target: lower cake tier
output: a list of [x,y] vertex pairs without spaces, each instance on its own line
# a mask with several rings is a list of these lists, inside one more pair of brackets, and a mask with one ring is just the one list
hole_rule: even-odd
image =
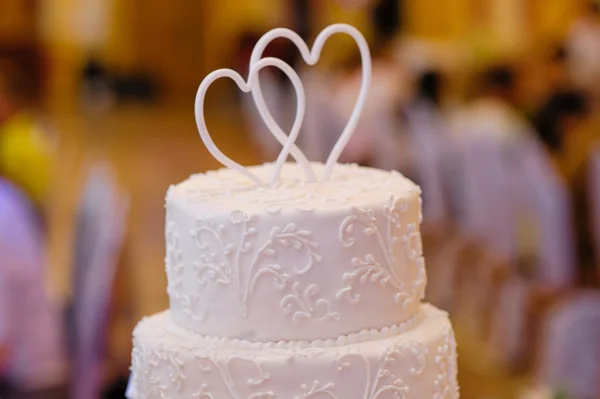
[[229,399],[341,399],[458,398],[456,345],[452,328],[446,313],[429,305],[422,305],[423,318],[411,330],[388,337],[338,346],[318,346],[314,344],[264,343],[235,342],[230,340],[206,337],[183,329],[172,322],[167,311],[146,318],[139,323],[134,332],[134,346],[132,356],[132,399],[168,398]]

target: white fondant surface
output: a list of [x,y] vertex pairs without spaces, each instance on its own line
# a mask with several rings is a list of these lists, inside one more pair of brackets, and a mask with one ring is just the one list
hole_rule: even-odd
[[[284,164],[278,187],[258,187],[233,170],[222,169],[197,175],[169,189],[166,201],[167,214],[166,227],[167,252],[166,263],[172,320],[180,326],[206,335],[253,341],[306,340],[329,339],[363,330],[379,329],[400,324],[414,316],[419,307],[426,281],[419,226],[421,219],[420,189],[415,184],[398,173],[348,165],[336,165],[332,179],[326,182],[304,182],[304,169],[295,164]],[[261,179],[273,170],[271,164],[248,168]],[[311,164],[317,175],[323,172],[323,164]]]
[[134,332],[134,347],[132,357],[132,399],[148,398],[261,399],[331,398],[335,399],[436,398],[458,398],[456,351],[454,336],[446,313],[425,304],[422,308],[424,319],[410,330],[394,336],[334,347],[314,347],[279,349],[276,343],[257,343],[257,349],[234,347],[220,339],[208,338],[173,325],[170,321],[168,311],[152,316],[141,321]]

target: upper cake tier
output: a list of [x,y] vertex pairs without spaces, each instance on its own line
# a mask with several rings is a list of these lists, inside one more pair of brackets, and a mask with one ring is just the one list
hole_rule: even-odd
[[[420,189],[399,173],[348,165],[337,165],[330,181],[310,183],[304,182],[304,171],[296,164],[285,164],[277,187],[258,187],[233,170],[223,169],[195,175],[168,190],[166,201],[167,214],[166,227],[167,252],[166,267],[172,319],[181,326],[205,335],[256,341],[280,341],[330,339],[351,334],[368,334],[372,329],[396,328],[417,314],[426,281],[419,226],[421,218]],[[271,174],[272,164],[247,168],[261,178]],[[323,164],[311,164],[317,174],[323,171]]]

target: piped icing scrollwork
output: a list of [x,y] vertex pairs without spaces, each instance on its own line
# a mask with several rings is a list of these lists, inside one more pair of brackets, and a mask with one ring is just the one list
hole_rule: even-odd
[[[385,230],[381,231],[376,223],[377,219],[372,209],[366,210],[352,207],[352,214],[345,219],[340,227],[339,240],[345,248],[351,248],[356,242],[355,230],[361,225],[364,237],[371,237],[375,241],[380,253],[381,260],[371,253],[365,254],[363,258],[355,257],[351,259],[352,272],[343,273],[344,288],[337,293],[338,298],[342,297],[350,303],[358,303],[361,294],[355,293],[355,285],[360,284],[377,283],[382,287],[391,286],[395,292],[393,296],[393,301],[405,308],[409,303],[422,298],[426,282],[425,268],[420,235],[417,224],[413,222],[402,225],[400,213],[407,210],[406,204],[400,204],[397,199],[390,197],[388,204],[383,207],[383,215],[385,219]],[[410,284],[406,284],[398,269],[406,263],[416,270],[417,278]],[[400,262],[396,257],[394,248],[400,240],[405,247],[407,262]],[[404,228],[403,232],[399,231]]]
[[423,322],[409,331],[390,337],[382,338],[335,347],[307,347],[283,348],[261,346],[231,347],[231,341],[212,340],[180,329],[178,333],[171,330],[167,311],[143,320],[135,330],[132,358],[133,384],[133,399],[185,397],[232,399],[261,398],[277,399],[298,398],[331,398],[335,399],[358,398],[378,399],[395,398],[415,399],[419,398],[458,399],[458,387],[456,381],[456,355],[454,337],[446,314],[432,307],[425,307]]
[[[284,164],[281,186],[272,188],[238,187],[238,177],[225,170],[205,175],[198,175],[170,189],[167,200],[167,272],[173,319],[182,326],[204,334],[260,341],[329,339],[363,329],[375,329],[404,322],[416,313],[426,281],[419,228],[420,216],[420,190],[400,174],[349,165],[340,165],[332,181],[301,185],[297,179],[303,172],[297,164]],[[300,193],[290,204],[282,200],[281,192],[294,193],[290,186]],[[269,169],[268,165],[251,168],[258,176]],[[220,180],[220,185],[211,185],[214,180]],[[227,190],[242,190],[227,195]],[[355,189],[365,185],[371,190]],[[314,164],[316,171],[324,165]]]

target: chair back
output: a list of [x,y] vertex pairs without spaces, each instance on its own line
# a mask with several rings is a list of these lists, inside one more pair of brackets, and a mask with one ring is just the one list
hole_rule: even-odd
[[495,256],[510,259],[514,258],[516,242],[515,230],[515,222],[517,218],[517,200],[513,195],[513,172],[509,153],[511,149],[509,144],[484,136],[464,138],[457,145],[455,156],[460,165],[461,207],[459,218],[459,222],[464,233],[478,242]]
[[529,219],[535,226],[536,243],[534,248],[536,268],[535,275],[537,281],[556,288],[564,288],[572,285],[576,277],[576,264],[574,242],[574,232],[572,224],[571,197],[567,187],[554,168],[548,155],[538,142],[532,141],[523,146],[519,158],[521,172],[517,176],[521,181],[520,188]]
[[573,399],[592,399],[600,397],[600,385],[597,380],[600,375],[600,292],[584,291],[567,298],[549,312],[543,324],[543,332],[537,368],[537,377],[542,385],[565,392]]
[[100,393],[103,361],[107,330],[106,325],[108,317],[113,281],[123,244],[129,207],[128,198],[118,191],[114,176],[108,165],[98,164],[93,167],[85,185],[77,222],[73,276],[73,317],[72,358],[73,374],[72,395],[79,399],[96,399]]
[[518,365],[521,361],[525,360],[524,355],[524,346],[527,341],[527,311],[531,291],[526,281],[516,276],[512,276],[506,281],[502,285],[499,290],[495,305],[492,313],[489,334],[489,340],[497,355],[500,362],[505,365],[510,366]]

